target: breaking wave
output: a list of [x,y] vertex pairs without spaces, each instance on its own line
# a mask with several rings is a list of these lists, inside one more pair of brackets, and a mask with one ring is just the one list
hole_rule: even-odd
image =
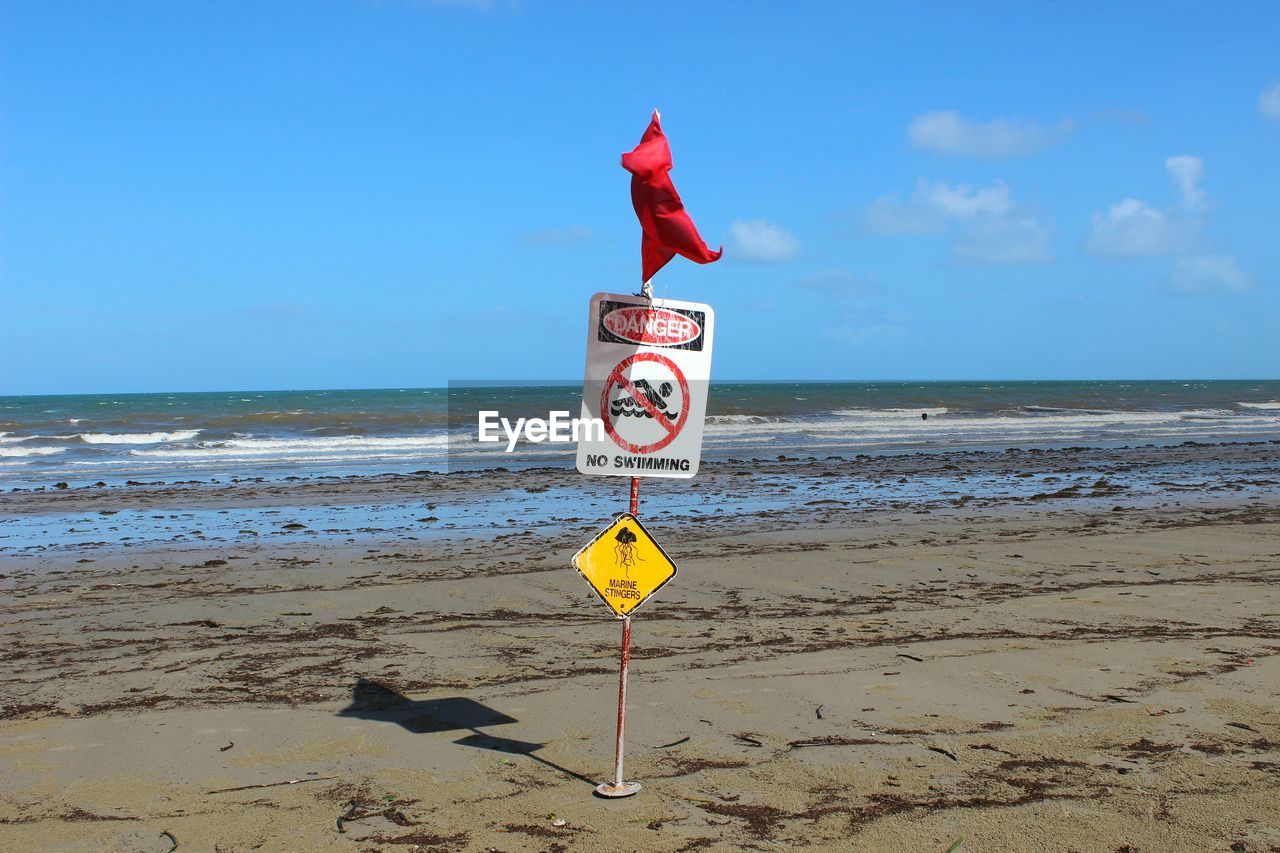
[[120,434],[102,433],[85,433],[79,434],[78,439],[87,444],[128,444],[132,445],[187,441],[196,437],[201,431],[200,429],[169,432],[127,433]]
[[[445,389],[132,395],[128,397],[2,398],[0,411],[0,484],[47,485],[58,480],[235,477],[248,475],[355,476],[393,472],[572,463],[573,445],[520,443],[513,454],[477,441],[474,411],[492,409],[533,417],[578,406],[572,382],[539,386],[468,387],[447,394]],[[702,454],[705,460],[876,452],[946,451],[959,449],[1267,440],[1280,440],[1280,382],[728,383],[712,386]]]
[[339,436],[307,438],[237,438],[220,441],[199,442],[195,445],[130,451],[130,456],[175,459],[195,459],[215,457],[255,458],[266,457],[295,458],[325,455],[341,454],[348,458],[364,458],[390,453],[419,453],[444,450],[448,443],[448,437],[444,434],[437,435],[393,437]]
[[59,454],[65,452],[66,447],[0,447],[0,457],[13,458],[44,456],[49,456]]

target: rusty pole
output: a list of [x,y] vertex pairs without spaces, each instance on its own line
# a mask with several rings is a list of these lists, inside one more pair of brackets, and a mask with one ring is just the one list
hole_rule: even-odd
[[[626,703],[626,698],[632,626],[630,616],[623,616],[620,664],[616,745],[615,752],[615,777],[613,782],[600,784],[595,789],[597,794],[604,797],[614,798],[632,796],[641,790],[640,783],[624,781],[624,758]],[[638,515],[639,501],[639,478],[633,477],[630,483],[630,513],[634,516]]]

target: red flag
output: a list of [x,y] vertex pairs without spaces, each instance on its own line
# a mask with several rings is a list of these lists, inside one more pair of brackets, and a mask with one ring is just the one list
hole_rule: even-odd
[[648,281],[677,253],[697,263],[706,264],[720,259],[722,251],[711,251],[699,235],[692,220],[686,211],[669,175],[672,164],[670,148],[661,128],[659,112],[655,109],[650,123],[638,145],[632,151],[621,155],[622,166],[632,174],[631,191],[634,207],[642,228],[642,281]]

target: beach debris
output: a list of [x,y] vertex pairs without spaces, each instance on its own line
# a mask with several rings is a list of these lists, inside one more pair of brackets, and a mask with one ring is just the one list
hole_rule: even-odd
[[1237,728],[1257,734],[1258,730],[1244,723],[1232,722],[1227,722],[1225,725],[1229,727]]
[[964,841],[964,837],[960,837],[949,846],[945,852],[946,853],[954,853],[960,848]]
[[551,825],[554,827],[563,827],[567,825],[567,820],[561,818],[557,818],[551,821]]
[[387,804],[374,803],[372,808],[365,806],[366,810],[361,811],[361,804],[355,799],[349,800],[349,809],[336,820],[338,833],[346,833],[346,824],[376,816],[381,817],[398,826],[409,827],[418,825],[395,806],[397,798],[394,794],[388,794],[383,798]]
[[1126,698],[1113,694],[1103,694],[1100,698],[1104,700],[1120,703],[1133,704],[1134,700]]
[[686,736],[673,742],[653,747],[657,749],[664,749],[674,747],[688,742],[691,740],[691,736]]
[[[860,746],[879,745],[895,745],[894,742],[878,740],[871,738],[854,738],[838,736],[825,736],[792,741],[787,744],[788,751],[804,748],[823,747]],[[877,732],[871,732],[872,735],[877,735]]]
[[738,742],[751,747],[762,747],[763,743],[754,737],[749,733],[738,733],[731,736]]
[[349,808],[346,813],[338,817],[336,821],[338,833],[346,833],[345,822],[361,819],[357,817],[358,805],[354,799],[349,802]]
[[928,750],[944,755],[954,761],[958,761],[958,757],[950,750],[944,747],[933,745],[924,747]]
[[823,716],[822,711],[825,706],[820,704],[815,710],[815,715],[818,720],[822,720]]
[[227,745],[219,748],[219,751],[224,752],[229,750],[234,747],[234,741],[230,741]]
[[906,653],[897,653],[897,657],[905,658],[917,662],[923,662],[924,659],[915,655]]
[[257,789],[285,786],[305,783],[331,780],[339,778],[338,776],[327,776],[305,779],[295,779],[272,783],[265,783],[248,785],[207,791],[206,795],[226,793]]
[[160,837],[168,838],[172,844],[167,853],[171,853],[178,848],[179,843],[174,834],[167,830],[159,833]]
[[1177,708],[1146,708],[1145,711],[1150,716],[1156,717],[1185,712],[1185,708],[1179,707]]

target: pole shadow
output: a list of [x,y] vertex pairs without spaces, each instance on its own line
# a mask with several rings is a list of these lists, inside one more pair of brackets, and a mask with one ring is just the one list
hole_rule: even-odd
[[559,765],[535,753],[547,745],[496,736],[478,730],[486,727],[516,723],[517,719],[469,698],[461,696],[426,700],[413,700],[394,689],[371,679],[359,678],[353,687],[351,705],[338,712],[339,716],[396,723],[410,732],[421,734],[455,731],[470,731],[468,735],[452,742],[459,745],[525,756],[564,775],[594,786],[594,780]]

